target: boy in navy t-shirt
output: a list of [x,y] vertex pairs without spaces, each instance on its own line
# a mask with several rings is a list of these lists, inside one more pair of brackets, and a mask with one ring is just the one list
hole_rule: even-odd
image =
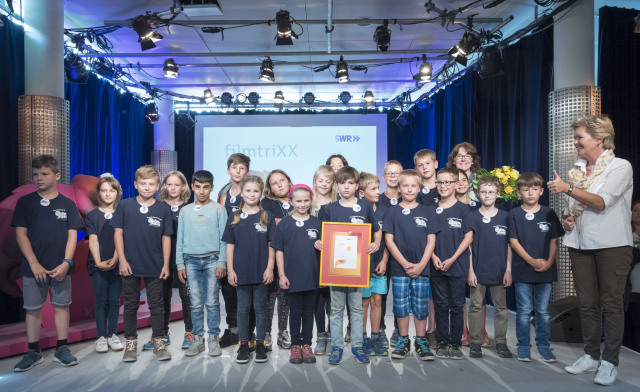
[[422,185],[421,190],[416,199],[420,204],[431,206],[435,205],[438,200],[438,195],[435,184],[436,178],[436,171],[438,168],[438,162],[434,151],[427,149],[421,149],[414,156],[414,160],[415,170],[419,172],[422,178]]
[[118,256],[123,289],[124,307],[123,317],[126,342],[123,361],[132,362],[137,361],[137,315],[140,299],[140,283],[144,278],[151,320],[154,355],[160,360],[170,360],[171,356],[164,340],[164,313],[163,292],[164,280],[170,276],[169,262],[171,247],[171,236],[173,232],[171,210],[167,204],[156,201],[153,196],[159,190],[160,178],[158,171],[148,164],[136,169],[134,186],[138,192],[138,196],[124,200],[118,204],[112,223],[115,228],[114,240]]
[[71,353],[67,346],[69,322],[69,306],[71,302],[71,279],[69,275],[75,271],[73,258],[77,241],[77,230],[84,226],[76,206],[73,201],[58,193],[57,185],[60,175],[56,159],[49,155],[42,155],[32,160],[33,183],[38,189],[34,192],[21,197],[16,204],[11,224],[16,230],[16,239],[23,256],[21,268],[23,280],[23,296],[26,313],[25,321],[28,341],[28,350],[13,370],[17,372],[27,371],[44,361],[39,346],[42,309],[49,293],[55,314],[55,324],[57,335],[56,351],[53,360],[65,366],[76,365],[78,361]]
[[416,332],[415,348],[421,360],[433,360],[426,334],[427,319],[429,315],[429,294],[430,288],[428,263],[433,253],[439,227],[432,208],[419,204],[416,200],[421,188],[420,174],[414,170],[403,170],[399,177],[400,190],[402,197],[400,204],[389,209],[384,221],[383,228],[388,249],[390,253],[393,296],[393,310],[398,323],[399,337],[391,357],[397,359],[403,359],[410,352],[409,325],[409,314],[413,313]]
[[477,187],[481,207],[468,214],[464,221],[464,226],[474,233],[472,246],[472,263],[470,267],[468,281],[470,288],[469,323],[470,339],[470,357],[477,358],[482,357],[482,331],[483,317],[482,308],[487,286],[490,290],[495,312],[494,320],[495,340],[495,349],[498,355],[503,358],[511,358],[512,355],[506,344],[506,337],[508,322],[508,310],[506,304],[506,288],[512,284],[511,271],[512,254],[507,233],[507,212],[496,208],[495,203],[500,193],[500,183],[497,177],[490,175],[485,175],[478,180]]
[[[372,254],[379,250],[382,234],[371,204],[364,200],[360,200],[356,196],[359,180],[359,174],[357,170],[349,166],[345,166],[337,171],[335,179],[341,199],[329,204],[321,211],[323,221],[333,222],[364,223],[373,224],[374,240],[367,249],[368,254]],[[332,351],[328,362],[333,365],[338,365],[342,358],[344,342],[341,332],[343,328],[343,314],[345,306],[349,305],[351,325],[354,331],[363,331],[362,288],[331,286],[331,313],[330,320],[331,330],[334,331],[331,335]],[[363,349],[363,341],[361,333],[355,333],[351,338],[352,352],[359,363],[369,363],[369,358]],[[318,250],[322,250],[322,243],[319,239],[315,245]]]
[[469,247],[473,238],[473,233],[464,227],[462,223],[466,215],[470,212],[468,206],[456,199],[455,188],[459,179],[457,170],[452,168],[442,168],[437,175],[436,185],[441,200],[436,204],[435,215],[441,229],[437,236],[435,250],[432,258],[431,271],[431,288],[435,304],[436,318],[436,335],[438,342],[436,353],[437,358],[463,359],[464,357],[460,349],[463,327],[463,305],[465,301],[465,286],[469,272],[470,258]]
[[509,211],[508,221],[510,244],[514,252],[512,264],[512,276],[515,287],[517,308],[516,329],[518,359],[526,362],[531,361],[530,326],[530,312],[535,311],[535,328],[538,353],[545,362],[555,362],[556,358],[552,352],[549,342],[550,328],[549,304],[553,282],[557,280],[557,270],[554,262],[557,248],[557,238],[564,235],[564,231],[556,214],[551,208],[539,205],[538,201],[543,192],[543,179],[539,174],[527,172],[520,175],[516,182],[517,192],[522,199],[522,205]]

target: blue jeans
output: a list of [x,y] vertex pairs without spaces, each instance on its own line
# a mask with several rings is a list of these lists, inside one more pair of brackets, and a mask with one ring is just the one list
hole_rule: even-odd
[[266,330],[268,287],[261,283],[257,284],[239,285],[236,287],[238,302],[237,319],[239,340],[243,341],[249,340],[249,326],[250,312],[252,304],[255,312],[256,332],[256,338],[264,341]]
[[191,321],[193,325],[192,334],[199,336],[203,336],[205,331],[204,326],[204,313],[205,307],[207,312],[207,326],[209,335],[220,335],[220,317],[219,284],[215,274],[218,254],[212,256],[202,258],[185,256],[185,267],[188,281],[189,293],[189,297],[191,305]]
[[351,336],[351,347],[363,347],[363,334],[359,333],[363,330],[362,288],[330,286],[331,298],[331,306],[330,325],[332,333],[331,336],[331,342],[333,347],[343,348],[344,344],[343,335],[343,315],[346,304],[350,310]]
[[305,291],[292,293],[287,294],[290,311],[289,323],[291,334],[291,345],[311,345],[314,319],[314,314],[317,290],[309,290]]
[[518,342],[517,347],[531,347],[530,340],[530,332],[531,328],[530,315],[533,310],[535,313],[535,339],[537,347],[549,347],[550,327],[549,304],[552,287],[552,283],[515,283],[515,290],[517,306],[516,323],[516,334]]
[[120,298],[122,293],[122,278],[110,272],[105,272],[98,270],[91,276],[94,288],[95,302],[95,314],[97,333],[97,337],[110,337],[117,332],[117,328],[119,315]]

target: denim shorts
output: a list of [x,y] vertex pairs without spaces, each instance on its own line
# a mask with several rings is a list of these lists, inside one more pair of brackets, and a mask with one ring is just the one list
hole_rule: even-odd
[[387,276],[374,276],[370,278],[370,286],[363,289],[362,298],[370,298],[372,293],[383,295],[387,294]]
[[24,302],[23,307],[27,310],[37,310],[42,308],[46,302],[48,293],[50,294],[51,304],[55,306],[66,307],[72,303],[71,290],[71,277],[67,274],[61,281],[57,281],[49,277],[47,277],[45,282],[37,282],[34,276],[23,276],[23,298]]
[[393,297],[393,311],[395,316],[401,318],[408,316],[409,314],[413,314],[416,319],[423,320],[429,316],[428,302],[430,289],[430,282],[428,277],[420,276],[416,278],[411,278],[407,276],[395,276],[391,277]]

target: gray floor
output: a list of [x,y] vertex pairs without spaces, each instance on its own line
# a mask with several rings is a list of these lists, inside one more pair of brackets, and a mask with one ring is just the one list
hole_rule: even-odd
[[[322,391],[398,391],[402,388],[408,391],[424,390],[473,391],[577,391],[602,390],[603,387],[592,384],[593,374],[574,376],[564,373],[563,368],[582,354],[582,346],[559,343],[551,343],[559,362],[550,364],[540,361],[534,349],[532,362],[526,363],[513,359],[500,359],[490,350],[484,350],[485,355],[483,359],[441,360],[422,362],[414,354],[401,361],[388,358],[373,358],[369,365],[358,364],[347,349],[341,366],[329,366],[326,356],[319,357],[316,364],[293,365],[288,363],[289,351],[275,347],[268,363],[241,365],[234,363],[235,347],[223,349],[223,356],[214,358],[203,355],[192,358],[185,357],[179,345],[185,328],[181,320],[170,324],[173,343],[169,348],[174,359],[164,362],[157,361],[151,352],[140,352],[136,363],[123,363],[121,353],[96,354],[93,341],[72,344],[71,349],[81,362],[76,366],[66,369],[53,361],[53,350],[45,350],[45,363],[25,373],[13,373],[12,369],[19,357],[0,359],[0,391],[165,391],[198,391],[202,390],[239,391],[285,391],[289,390]],[[640,391],[640,354],[623,348],[621,354],[618,381],[606,391]],[[509,348],[515,352],[514,314],[510,314]],[[492,336],[492,308],[488,307],[487,329]],[[150,337],[150,327],[139,331],[141,341]],[[388,315],[386,321],[388,325],[393,325],[392,317]],[[469,350],[463,347],[466,356]]]

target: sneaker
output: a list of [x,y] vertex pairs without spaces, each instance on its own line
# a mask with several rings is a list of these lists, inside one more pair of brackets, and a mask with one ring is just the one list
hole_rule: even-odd
[[281,347],[287,349],[291,348],[291,339],[288,331],[282,331],[278,333],[277,345]]
[[499,357],[504,358],[512,358],[513,356],[511,352],[509,350],[506,344],[499,343],[495,345],[495,350]]
[[451,345],[449,348],[449,358],[455,360],[461,360],[465,358],[461,350],[460,351],[460,346],[455,345]]
[[13,371],[16,372],[23,372],[27,371],[31,369],[35,366],[40,364],[44,362],[44,359],[41,353],[38,353],[33,350],[28,350],[24,355],[22,359],[14,366]]
[[54,355],[54,361],[58,362],[64,366],[72,366],[77,365],[78,361],[76,357],[72,355],[67,345],[63,345],[57,349]]
[[440,359],[449,359],[450,357],[449,347],[446,343],[442,342],[440,342],[437,347],[436,350],[435,356]]
[[325,332],[319,332],[316,341],[316,345],[314,351],[315,355],[326,355],[327,353],[327,348],[328,344],[327,333]]
[[303,362],[302,352],[302,348],[298,345],[295,345],[291,347],[289,362],[295,364],[299,364]]
[[427,338],[429,342],[430,348],[432,350],[436,350],[438,346],[436,335],[434,330],[433,332],[428,332],[427,334]]
[[167,350],[166,337],[158,337],[154,339],[154,347],[153,352],[156,357],[159,361],[170,360],[171,356],[170,352]]
[[385,330],[381,328],[380,330],[379,341],[384,348],[388,349],[389,347],[389,339],[387,338]]
[[471,343],[470,346],[469,356],[472,358],[482,358],[483,355],[482,352],[481,344],[473,343]]
[[314,363],[316,362],[316,358],[310,346],[306,344],[302,346],[302,358],[304,363]]
[[465,330],[463,333],[461,340],[461,345],[464,346],[469,346],[470,342],[470,337],[469,332]]
[[111,350],[116,351],[121,351],[125,348],[124,347],[119,339],[115,333],[111,337],[107,338],[107,343]]
[[367,364],[371,361],[369,361],[369,357],[364,351],[362,347],[352,347],[351,351],[355,358],[358,362],[363,364]]
[[96,352],[99,353],[106,353],[109,351],[109,347],[107,341],[107,339],[103,336],[102,336],[95,342],[96,346]]
[[[154,341],[153,336],[143,347],[143,351],[153,350],[154,348]],[[169,346],[170,344],[171,343],[169,334],[168,334],[162,339],[164,340],[164,344],[165,346]]]
[[586,354],[582,356],[571,365],[565,367],[564,370],[569,373],[574,375],[590,372],[594,372],[598,371],[599,367],[599,361],[592,359],[590,355]]
[[123,357],[123,361],[126,362],[135,362],[137,359],[137,339],[126,339],[125,344],[125,348]]
[[398,330],[399,329],[395,328],[389,341],[389,343],[391,347],[395,347],[397,343],[399,336]]
[[487,331],[483,329],[481,332],[482,336],[482,341],[481,346],[484,347],[490,347],[492,346],[492,342],[488,335]]
[[597,373],[594,379],[594,383],[601,385],[611,385],[615,382],[617,375],[617,368],[611,363],[602,359],[598,368]]
[[543,347],[538,347],[538,352],[543,361],[546,362],[552,363],[557,361],[557,359],[553,353],[551,348],[547,346],[541,346]]
[[333,347],[329,358],[329,364],[334,365],[339,365],[341,361],[343,353],[343,349],[338,347]]
[[391,353],[391,358],[396,359],[404,359],[410,351],[410,339],[405,337],[399,337],[397,341],[395,346],[395,350]]
[[429,342],[426,337],[414,337],[415,341],[414,342],[414,346],[417,353],[421,360],[426,361],[434,361],[434,354],[430,351]]
[[239,339],[237,333],[233,333],[230,329],[225,329],[224,333],[223,334],[221,338],[220,336],[219,343],[220,347],[223,348],[231,346],[236,345],[239,343]]
[[520,347],[517,347],[518,360],[520,361],[529,362],[531,361],[530,348],[531,347],[518,346]]
[[237,352],[236,362],[241,364],[245,364],[249,362],[250,354],[249,346],[248,345],[248,341],[243,341],[239,343],[239,348]]
[[264,340],[256,340],[255,344],[256,348],[255,350],[256,352],[254,360],[258,363],[264,363],[268,361],[267,349]]
[[271,335],[268,331],[265,335],[265,344],[268,351],[272,351],[272,340]]
[[182,349],[187,349],[192,345],[194,340],[194,336],[193,333],[189,332],[185,332],[182,344]]
[[363,345],[362,347],[364,352],[367,356],[371,356],[371,355],[375,356],[375,354],[373,351],[373,349],[370,338],[366,337],[364,337],[363,340]]
[[190,357],[196,356],[197,355],[205,351],[205,347],[204,338],[203,336],[196,335],[192,337],[191,344],[185,353],[185,356]]
[[385,357],[389,355],[388,350],[387,348],[383,346],[382,339],[372,339],[371,341],[373,352],[372,356],[374,353],[375,355],[376,356],[381,357]]
[[351,339],[351,332],[349,328],[346,331],[344,339],[344,342],[349,343],[350,343]]
[[207,343],[209,351],[209,356],[220,356],[222,353],[219,342],[219,336],[216,334],[212,335],[209,335],[207,339]]

